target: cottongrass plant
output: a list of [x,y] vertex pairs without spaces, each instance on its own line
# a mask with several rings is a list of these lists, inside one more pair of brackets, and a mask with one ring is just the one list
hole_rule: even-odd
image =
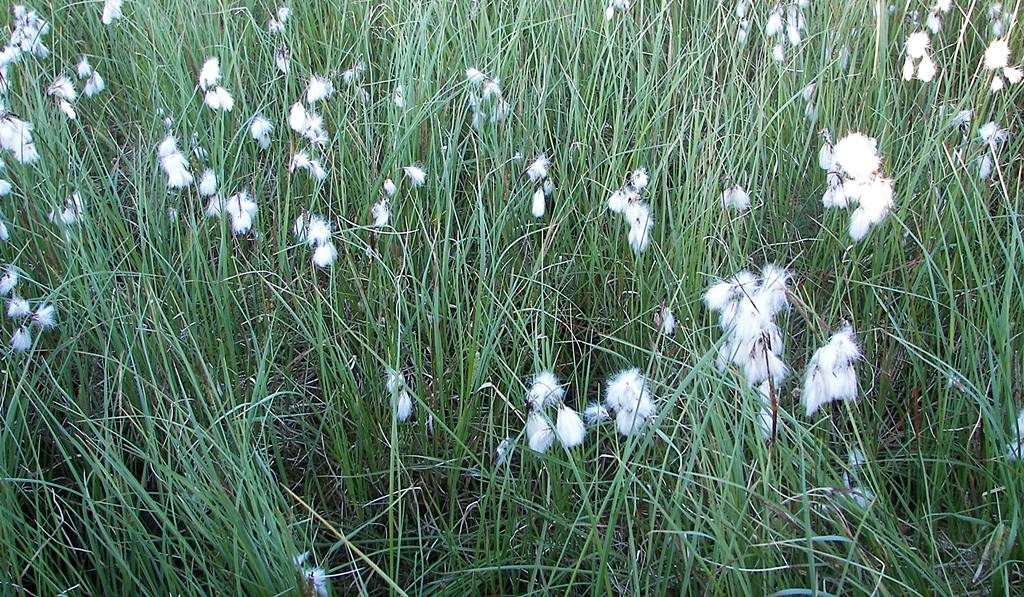
[[181,189],[189,186],[195,181],[189,169],[188,160],[178,148],[177,141],[172,133],[168,133],[158,146],[157,151],[160,165],[167,177],[167,188],[172,189]]
[[[1019,593],[1020,426],[1007,429],[1019,405],[1013,323],[1021,318],[1018,144],[1013,85],[1021,38],[1008,2],[1000,32],[989,32],[984,6],[926,0],[915,18],[902,2],[879,14],[863,3],[719,2],[552,4],[528,0],[512,12],[493,3],[267,4],[253,10],[201,10],[182,2],[95,1],[48,6],[49,16],[14,7],[0,54],[0,144],[4,151],[0,252],[33,273],[0,272],[5,335],[0,544],[8,591],[38,594],[260,594],[393,593],[518,594],[538,591],[673,594],[709,584],[724,593]],[[865,239],[893,207],[889,172],[899,173],[901,234],[874,232],[869,246],[843,252],[805,199],[824,189],[808,172],[810,127],[825,119],[879,136],[888,160],[868,134],[827,142],[817,157],[828,178],[825,205],[851,209],[850,236]],[[692,312],[706,272],[742,257],[791,265],[737,273],[705,297],[719,325],[706,328]],[[731,227],[717,202],[727,187],[742,189],[726,202],[749,209],[751,192],[719,178],[728,163],[759,172],[756,209]],[[505,395],[531,358],[557,361],[573,373],[567,385],[550,371],[526,381],[527,408],[517,408]],[[607,205],[625,224],[586,205],[611,167],[626,160],[632,169]],[[546,148],[543,168],[521,157],[506,167],[515,148]],[[924,89],[899,82],[908,57],[914,80],[942,80]],[[491,74],[463,71],[482,56],[497,57]],[[844,316],[857,324],[830,337],[821,327]],[[754,403],[750,424],[736,420],[736,398]],[[747,49],[774,11],[776,31]],[[864,362],[878,363],[868,399]],[[658,211],[658,246],[651,247],[653,208]],[[535,215],[560,217],[539,228],[525,209]],[[554,177],[565,201],[553,210]],[[985,69],[985,45],[1001,40]],[[722,350],[703,351],[720,332]],[[735,381],[714,370],[716,355]],[[791,384],[788,365],[807,373]]]
[[858,385],[854,364],[861,359],[861,352],[857,344],[852,326],[844,324],[840,330],[833,335],[829,341],[815,352],[808,364],[801,396],[801,401],[805,409],[807,417],[813,417],[823,405],[837,401],[855,401],[858,396]]
[[[570,450],[581,445],[586,437],[586,428],[580,415],[565,403],[565,388],[551,371],[541,371],[534,376],[526,394],[525,401],[530,409],[525,426],[525,432],[530,449],[539,453],[544,453],[551,447],[556,439],[565,449]],[[549,415],[552,409],[557,409],[554,426]]]
[[[472,113],[472,126],[479,130],[486,124],[496,124],[502,122],[511,110],[511,104],[504,98],[499,79],[491,77],[474,67],[466,69],[466,78],[470,91],[469,102]],[[404,106],[404,95],[402,97],[400,108]],[[397,98],[395,104],[399,103]]]
[[819,153],[819,166],[828,173],[827,186],[822,202],[825,208],[847,208],[856,205],[850,219],[849,236],[856,242],[863,240],[869,231],[883,222],[893,206],[893,195],[892,180],[882,174],[882,159],[875,139],[858,132],[849,133],[833,146],[827,129],[823,133],[824,142]]
[[751,22],[748,16],[750,6],[748,0],[738,0],[734,8],[734,13],[737,19],[737,26],[735,38],[735,42],[737,46],[742,46],[746,44],[749,38],[751,26]]
[[764,32],[766,37],[773,42],[771,53],[773,60],[780,62],[785,60],[787,46],[794,50],[799,49],[807,30],[806,19],[803,10],[809,6],[809,0],[797,0],[795,1],[776,4],[771,10],[765,24]]
[[554,192],[554,184],[549,174],[550,161],[545,155],[541,154],[534,159],[526,170],[526,175],[534,186],[534,190],[531,199],[531,213],[534,218],[541,218],[545,215],[547,201]]
[[21,276],[18,269],[12,265],[8,265],[0,279],[0,296],[8,296],[5,311],[7,318],[15,322],[15,327],[11,335],[9,346],[14,352],[23,353],[28,351],[32,346],[33,338],[32,329],[36,328],[43,330],[50,330],[55,327],[57,314],[56,309],[52,304],[39,302],[34,310],[29,301],[21,297],[17,292],[17,288],[21,280]]
[[624,436],[630,436],[640,431],[653,420],[657,412],[650,381],[646,377],[638,368],[631,368],[619,372],[609,377],[605,386],[604,413],[589,411],[588,418],[598,421],[605,415],[613,412],[617,431]]
[[630,7],[630,0],[606,0],[606,5],[604,13],[606,21],[611,21],[615,16],[616,12],[625,13]]
[[925,22],[927,29],[933,34],[938,35],[942,28],[942,20],[945,14],[951,10],[952,6],[952,0],[937,0],[935,5],[930,9]]
[[977,159],[977,168],[978,178],[983,181],[990,179],[1000,156],[1003,145],[1008,141],[1009,135],[1008,131],[993,121],[991,121],[978,128],[978,138],[984,147]]
[[643,194],[649,183],[649,177],[646,167],[636,168],[630,175],[626,185],[615,191],[608,199],[607,203],[609,210],[622,215],[628,226],[627,240],[634,251],[637,255],[642,254],[650,246],[652,230],[654,223],[650,205],[643,200]]
[[314,265],[320,268],[327,268],[331,266],[339,255],[332,239],[332,226],[329,221],[317,215],[304,212],[297,219],[293,226],[293,232],[300,243],[308,246],[313,249],[312,261]]
[[931,82],[938,70],[929,52],[930,39],[926,31],[917,31],[908,37],[905,46],[906,57],[902,71],[903,80],[908,81],[915,79],[924,82]]
[[1007,83],[1014,85],[1019,84],[1024,76],[1024,70],[1018,67],[1010,66],[1010,58],[1011,52],[1008,42],[1004,39],[995,39],[989,45],[985,52],[984,59],[984,66],[991,73],[990,92],[995,93],[1002,91]]
[[1012,25],[1016,23],[1016,8],[1010,8],[1009,3],[999,2],[991,2],[988,7],[986,13],[989,21],[988,25],[990,35],[994,37],[1000,37],[1007,33]]
[[414,407],[409,387],[402,372],[392,369],[387,369],[385,373],[385,384],[390,400],[391,407],[395,418],[400,422],[405,422],[411,417]]

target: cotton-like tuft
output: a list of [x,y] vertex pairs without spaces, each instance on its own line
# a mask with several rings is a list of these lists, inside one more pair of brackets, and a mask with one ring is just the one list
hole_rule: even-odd
[[922,31],[918,31],[910,35],[907,39],[905,46],[907,56],[914,59],[919,59],[924,57],[930,44],[930,40],[928,34]]
[[541,153],[529,166],[526,172],[532,182],[538,182],[548,177],[548,171],[550,164],[550,160]]
[[856,400],[858,391],[856,374],[853,365],[862,357],[852,327],[846,324],[823,346],[816,351],[809,362],[805,377],[801,400],[808,417],[812,417],[822,405],[835,401],[849,401]]
[[17,352],[25,352],[32,346],[32,337],[28,326],[21,326],[14,331],[10,341],[10,345],[13,350]]
[[855,180],[863,180],[871,178],[881,167],[881,160],[878,153],[877,140],[859,132],[855,132],[848,135],[836,143],[833,149],[833,155],[834,163],[841,168],[846,175]]
[[596,403],[591,403],[586,408],[583,415],[587,425],[594,426],[611,419],[611,416],[608,411],[603,405]]
[[110,26],[114,21],[123,17],[123,0],[105,0],[101,15],[101,21],[103,25]]
[[545,215],[546,205],[545,196],[543,188],[537,188],[533,194],[531,202],[531,213],[534,218],[541,218]]
[[38,325],[44,330],[53,328],[56,324],[56,310],[54,306],[49,304],[43,304],[36,309],[32,316],[32,322]]
[[419,187],[425,184],[427,174],[425,169],[418,164],[412,164],[414,165],[405,166],[403,170],[412,187]]
[[1009,66],[1010,49],[1008,43],[1003,39],[997,39],[992,41],[986,50],[984,56],[984,62],[986,67],[990,70],[995,70]]
[[27,300],[18,296],[14,296],[7,301],[6,314],[8,318],[15,319],[22,319],[31,315],[32,311]]
[[211,57],[206,59],[202,66],[198,76],[198,85],[202,91],[208,91],[219,83],[221,76],[219,58],[215,57]]
[[306,91],[306,102],[311,105],[322,100],[330,98],[334,91],[334,85],[329,79],[316,75],[312,75],[309,80]]
[[741,210],[745,210],[750,207],[751,201],[749,194],[739,185],[726,189],[723,193],[721,199],[723,206],[730,209]]
[[16,269],[12,266],[8,266],[2,276],[0,276],[0,296],[5,296],[11,293],[16,287],[19,281],[20,275]]
[[586,434],[586,429],[584,424],[578,413],[562,403],[559,408],[557,416],[555,430],[557,438],[562,445],[567,449],[572,449],[582,444]]
[[543,371],[536,374],[533,378],[529,389],[526,395],[526,403],[534,410],[540,410],[547,406],[551,406],[560,403],[563,399],[565,394],[565,390],[554,373],[547,371]]
[[261,115],[257,115],[253,117],[250,126],[250,136],[259,143],[260,147],[264,149],[268,148],[271,142],[270,135],[274,128],[271,122],[265,117]]
[[528,444],[531,450],[541,453],[546,452],[552,444],[555,438],[554,432],[549,422],[539,412],[533,411],[529,413],[526,424],[526,433],[528,440]]
[[217,193],[217,182],[215,174],[211,169],[205,170],[200,179],[199,186],[199,192],[201,196],[209,197]]

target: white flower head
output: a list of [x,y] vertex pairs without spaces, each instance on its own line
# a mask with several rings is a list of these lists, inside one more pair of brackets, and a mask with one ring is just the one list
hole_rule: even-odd
[[555,438],[554,431],[548,421],[539,413],[535,411],[531,411],[528,416],[526,424],[526,433],[529,447],[533,450],[539,453],[544,453],[549,449]]
[[858,391],[856,374],[853,364],[862,357],[852,327],[847,323],[823,346],[816,351],[809,362],[805,377],[801,401],[805,408],[807,416],[811,417],[825,404],[835,401],[849,401],[856,400]]
[[550,161],[543,153],[542,155],[537,156],[527,169],[526,173],[532,182],[536,182],[544,179],[548,177],[548,170],[550,165]]
[[419,187],[425,184],[427,173],[425,169],[420,164],[412,164],[403,168],[403,170],[412,187]]
[[533,378],[529,389],[526,395],[526,403],[534,410],[540,410],[547,406],[551,406],[562,402],[565,394],[564,388],[555,375],[549,371],[543,371],[536,374]]
[[641,191],[645,189],[649,183],[649,177],[647,169],[644,167],[640,167],[633,171],[630,176],[630,184],[636,191]]
[[383,198],[371,207],[371,226],[374,228],[383,228],[388,225],[390,218],[390,213],[389,202],[387,198]]
[[201,196],[208,197],[216,194],[217,188],[217,179],[212,169],[205,170],[200,179],[199,186],[199,192]]
[[215,57],[211,57],[206,59],[201,68],[198,77],[198,85],[202,91],[208,91],[219,83],[221,76],[219,58]]
[[860,181],[869,179],[881,168],[881,159],[878,152],[877,141],[873,138],[858,132],[854,132],[839,140],[833,147],[833,156],[834,162],[849,178]]
[[623,213],[629,225],[629,231],[627,237],[630,245],[637,254],[641,254],[649,247],[651,239],[651,232],[654,224],[654,220],[650,213],[650,208],[646,203],[640,202],[627,203]]
[[987,69],[991,70],[995,70],[1007,67],[1009,65],[1010,49],[1008,44],[1005,39],[995,39],[990,44],[986,50],[984,56],[984,62]]
[[357,60],[352,67],[342,73],[342,78],[345,84],[353,85],[359,82],[366,68],[365,63],[361,60]]
[[661,333],[667,336],[671,336],[675,334],[676,328],[676,319],[672,309],[665,304],[661,304],[655,315],[655,325]]
[[411,416],[413,409],[413,402],[410,394],[407,388],[404,387],[399,390],[393,404],[395,417],[401,422],[407,421]]
[[83,55],[80,60],[76,66],[76,72],[79,78],[82,79],[89,77],[93,72],[91,65],[87,57]]
[[274,128],[272,123],[265,117],[261,115],[257,115],[253,117],[250,126],[250,137],[259,143],[260,147],[264,149],[268,148],[271,142],[270,135]]
[[77,92],[73,83],[70,78],[61,73],[47,89],[47,95],[63,101],[74,102],[77,97]]
[[27,300],[18,296],[12,296],[8,301],[6,311],[7,317],[13,319],[22,319],[27,317],[33,313]]
[[20,277],[18,270],[13,266],[9,265],[0,277],[0,296],[5,296],[9,294],[17,287]]
[[722,195],[721,200],[723,206],[728,209],[732,209],[740,211],[750,208],[751,200],[750,196],[743,187],[736,185],[725,190]]
[[17,352],[24,352],[31,348],[32,342],[32,337],[28,325],[24,325],[17,328],[13,333],[10,341],[10,345],[13,350]]
[[466,68],[466,78],[468,83],[475,85],[479,85],[488,79],[488,76],[478,69],[474,67]]
[[204,102],[211,110],[229,112],[233,110],[234,104],[233,96],[223,86],[218,86],[213,89],[206,92]]
[[56,324],[56,310],[54,306],[50,304],[43,304],[38,307],[32,317],[32,322],[38,325],[44,330],[53,328]]
[[230,197],[226,200],[223,207],[223,211],[227,213],[229,217],[233,233],[237,235],[245,234],[249,232],[256,217],[258,212],[258,206],[250,197],[248,191],[242,191]]
[[922,58],[926,55],[930,42],[928,34],[923,31],[917,31],[909,36],[906,41],[905,48],[907,56],[914,59],[918,59]]
[[560,443],[567,449],[572,449],[582,444],[586,434],[586,428],[579,414],[564,404],[561,404],[558,411],[555,429],[556,436]]
[[531,213],[534,218],[541,218],[544,216],[546,209],[546,198],[543,187],[539,187],[533,192],[531,203]]
[[116,20],[122,18],[123,14],[123,7],[122,9],[123,0],[105,0],[101,15],[101,21],[104,26],[109,26]]
[[330,222],[318,216],[310,216],[304,230],[303,238],[306,243],[313,247],[317,247],[330,243],[332,236],[332,226]]
[[504,463],[509,462],[511,456],[514,450],[514,444],[511,438],[505,437],[499,444],[496,449],[496,465],[500,466]]
[[92,97],[103,91],[106,87],[106,84],[102,76],[97,72],[93,72],[86,82],[83,88],[83,93],[88,97]]
[[318,75],[312,75],[309,80],[306,91],[306,101],[311,105],[322,100],[330,98],[334,92],[334,84],[328,79]]
[[609,420],[611,419],[611,416],[607,409],[602,405],[598,403],[590,403],[584,411],[584,417],[588,425],[593,426]]

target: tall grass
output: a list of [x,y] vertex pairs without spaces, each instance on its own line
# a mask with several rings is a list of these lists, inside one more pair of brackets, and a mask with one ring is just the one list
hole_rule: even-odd
[[[127,3],[126,17],[107,30],[99,24],[100,3],[32,3],[52,24],[51,58],[14,65],[9,107],[34,123],[42,160],[36,168],[7,163],[15,193],[2,204],[13,233],[0,255],[29,276],[25,295],[56,301],[62,322],[26,355],[3,356],[0,451],[0,583],[13,594],[286,594],[303,590],[292,558],[306,550],[328,572],[334,594],[664,593],[1009,594],[1021,590],[1021,468],[1005,458],[1021,396],[1022,253],[1019,133],[1004,148],[994,185],[976,179],[977,127],[991,119],[1020,132],[1019,90],[991,96],[979,62],[989,40],[984,3],[960,0],[932,42],[940,75],[929,85],[898,80],[910,11],[928,7],[902,1],[876,18],[875,2],[814,1],[803,46],[776,65],[761,31],[769,6],[756,3],[750,43],[737,47],[732,2],[642,2],[605,23],[600,2],[511,1],[346,3],[295,2],[284,38],[292,54],[291,75],[275,70],[266,2],[163,1]],[[787,316],[787,358],[797,373],[780,388],[780,436],[766,444],[757,429],[759,398],[734,374],[713,368],[719,331],[698,299],[712,278],[772,261],[797,271],[792,289],[806,307]],[[646,370],[654,384],[660,410],[654,431],[625,439],[608,426],[591,431],[582,449],[533,454],[522,435],[526,378],[546,366],[567,381],[571,406],[599,398],[604,377],[630,365]],[[895,184],[897,209],[856,246],[846,237],[846,214],[821,208],[825,179],[816,158],[820,127],[875,135]],[[168,193],[155,156],[166,118],[187,152],[195,133],[227,194],[247,187],[262,206],[251,236],[233,237],[226,223],[205,218],[196,193]],[[338,75],[361,57],[367,62],[368,104],[342,85],[323,110],[332,139],[325,154],[330,176],[322,185],[286,170],[293,143],[285,117],[311,73]],[[845,318],[855,324],[864,352],[859,402],[836,404],[811,421],[799,411],[799,375],[811,354]],[[638,165],[650,168],[654,229],[651,250],[636,258],[604,199]],[[471,65],[499,77],[515,112],[497,128],[472,129],[463,72]],[[67,122],[43,92],[84,53],[108,82],[108,92],[77,103],[79,120]],[[340,257],[331,270],[316,270],[289,230],[303,208],[334,220]],[[385,178],[417,159],[430,171],[426,187],[402,190],[393,202],[392,229],[374,236],[367,216]],[[204,108],[194,78],[206,56],[219,56],[237,107],[227,115]],[[524,160],[543,152],[550,156],[557,193],[545,219],[531,219]],[[395,422],[383,383],[386,367],[403,369],[416,397],[413,421]],[[85,219],[65,237],[45,216],[76,188],[86,200]],[[862,510],[842,483],[849,450],[868,456],[858,479],[878,497]],[[726,174],[753,189],[754,209],[740,216],[718,202]],[[259,111],[275,122],[274,145],[265,153],[247,135],[248,120]],[[663,301],[674,309],[681,327],[675,337],[659,336],[652,317]],[[967,143],[947,123],[966,107],[976,111]],[[817,123],[804,119],[801,89],[816,82]],[[517,446],[508,464],[496,465],[495,449],[508,436]],[[401,82],[411,108],[401,112],[389,99]],[[1008,38],[1018,58],[1024,54],[1015,29]]]

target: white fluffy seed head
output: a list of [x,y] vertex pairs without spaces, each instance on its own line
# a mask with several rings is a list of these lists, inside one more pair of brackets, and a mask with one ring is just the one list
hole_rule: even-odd
[[405,174],[412,187],[419,187],[425,184],[427,174],[425,169],[417,163],[403,168]]
[[984,56],[984,62],[987,69],[994,70],[1007,67],[1009,63],[1010,49],[1008,43],[1003,39],[997,39],[992,41],[986,50]]
[[556,421],[556,435],[560,443],[567,449],[572,449],[582,444],[586,434],[586,429],[582,419],[574,410],[563,404],[559,408]]
[[327,242],[316,247],[313,254],[312,260],[315,266],[322,268],[327,268],[331,266],[337,258],[338,254],[337,250],[333,243]]
[[31,333],[28,326],[21,326],[13,332],[10,342],[10,345],[13,350],[17,352],[25,352],[31,347],[32,341]]
[[611,416],[608,411],[603,405],[596,403],[590,403],[584,411],[584,417],[587,424],[592,426],[610,420]]
[[306,101],[311,105],[322,100],[329,98],[334,92],[334,84],[328,79],[318,75],[312,75],[309,80],[306,91]]
[[905,50],[908,57],[915,59],[919,59],[925,56],[930,43],[929,35],[923,31],[918,31],[908,36],[906,41]]
[[54,306],[49,304],[43,304],[37,308],[35,312],[32,316],[32,321],[43,329],[52,329],[56,324],[56,310]]
[[528,440],[528,444],[531,449],[539,453],[544,453],[549,449],[555,438],[554,432],[549,422],[539,413],[535,411],[531,411],[528,416],[526,424],[526,433]]
[[526,403],[534,410],[540,410],[547,406],[551,406],[562,402],[565,394],[564,388],[555,375],[549,371],[542,371],[534,375],[531,384],[526,395]]
[[881,159],[878,152],[877,141],[873,138],[858,132],[849,134],[834,145],[833,152],[834,163],[850,178],[856,180],[865,180],[870,178],[881,168]]
[[526,173],[532,182],[537,182],[547,177],[550,164],[550,160],[544,155],[542,154],[537,156],[527,169]]
[[531,203],[531,213],[534,218],[541,218],[544,216],[546,209],[545,195],[542,187],[538,187],[533,193]]
[[199,182],[199,192],[201,196],[209,197],[217,193],[217,182],[216,177],[212,169],[206,169],[202,175]]
[[639,368],[631,368],[622,371],[609,378],[606,383],[605,405],[610,411],[636,410],[642,401],[652,401],[649,384]]
[[206,59],[202,66],[198,76],[198,85],[203,91],[207,91],[220,82],[221,74],[219,60],[217,57],[211,57]]
[[635,190],[640,191],[646,188],[649,182],[649,176],[646,167],[642,167],[632,171],[630,178],[630,184]]
[[722,193],[721,202],[725,208],[743,211],[749,208],[751,201],[749,194],[739,185],[727,189]]

